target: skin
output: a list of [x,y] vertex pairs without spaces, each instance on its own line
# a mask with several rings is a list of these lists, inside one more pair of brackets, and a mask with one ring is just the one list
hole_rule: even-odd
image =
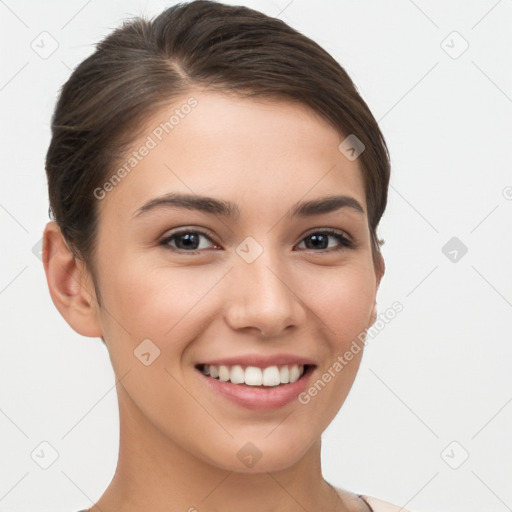
[[[380,255],[378,267],[373,265],[363,179],[359,160],[349,161],[337,148],[344,137],[309,108],[280,100],[251,100],[195,89],[152,117],[132,151],[140,147],[154,128],[192,95],[199,103],[124,179],[98,202],[100,217],[96,261],[102,308],[98,305],[91,276],[82,262],[72,257],[55,222],[49,222],[44,231],[44,266],[52,300],[69,325],[81,335],[104,338],[116,376],[120,418],[119,462],[114,478],[92,510],[111,512],[190,510],[221,512],[247,511],[366,510],[353,493],[338,488],[338,495],[323,478],[321,468],[321,435],[342,406],[355,380],[363,349],[307,405],[294,401],[275,411],[253,411],[234,404],[209,390],[193,365],[206,360],[239,354],[288,352],[313,359],[317,365],[311,382],[315,382],[376,319],[375,298],[385,265]],[[205,195],[237,203],[242,213],[232,220],[188,209],[166,208],[133,218],[137,209],[150,199],[172,191]],[[306,218],[290,218],[286,215],[295,203],[338,194],[353,196],[363,207],[364,215],[350,208]],[[179,236],[165,246],[158,242],[182,227],[207,231],[196,254],[187,253]],[[306,245],[311,235],[328,228],[342,231],[357,244],[346,249],[336,237],[325,237],[326,249]],[[249,265],[235,250],[248,235],[262,246],[264,252]],[[149,339],[160,349],[160,356],[147,367],[133,353],[143,339]],[[263,454],[251,469],[242,464],[236,454],[249,441]]]

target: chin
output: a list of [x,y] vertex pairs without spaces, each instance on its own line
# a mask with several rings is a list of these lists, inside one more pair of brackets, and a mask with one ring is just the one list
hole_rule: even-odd
[[250,440],[244,441],[239,438],[215,453],[209,453],[208,462],[213,465],[222,469],[239,473],[254,474],[281,471],[290,468],[303,458],[311,443],[309,440],[304,439],[302,443],[290,436],[277,436],[271,440],[274,433],[270,434],[269,438],[265,439],[269,434],[269,430],[265,428],[265,433],[258,438],[254,437]]

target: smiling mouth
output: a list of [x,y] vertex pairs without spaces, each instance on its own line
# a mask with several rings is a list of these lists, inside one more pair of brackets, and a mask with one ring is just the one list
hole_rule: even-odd
[[206,376],[222,382],[228,382],[239,385],[264,388],[282,386],[295,382],[304,376],[312,372],[316,365],[304,364],[277,365],[265,367],[234,365],[211,365],[199,364],[194,367]]

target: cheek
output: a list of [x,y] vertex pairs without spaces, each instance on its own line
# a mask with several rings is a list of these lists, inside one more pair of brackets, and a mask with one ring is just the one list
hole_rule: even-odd
[[137,345],[144,339],[150,339],[162,349],[170,349],[175,353],[182,349],[182,344],[200,335],[205,326],[201,321],[207,311],[211,312],[215,293],[210,293],[222,279],[226,269],[211,269],[207,271],[199,266],[164,267],[148,265],[147,260],[134,258],[124,264],[120,263],[110,274],[105,289],[105,306],[112,315],[106,315],[106,320],[116,332],[117,337],[130,338],[133,345]]
[[335,271],[326,272],[324,277],[318,275],[316,279],[311,279],[308,293],[310,306],[323,323],[328,340],[339,349],[348,344],[367,328],[375,300],[375,277],[372,270],[362,264],[355,264],[350,266],[342,267]]

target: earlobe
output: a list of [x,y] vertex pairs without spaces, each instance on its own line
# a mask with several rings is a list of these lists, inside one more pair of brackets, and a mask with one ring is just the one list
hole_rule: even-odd
[[43,263],[51,298],[56,307],[68,324],[79,334],[90,337],[102,337],[102,331],[99,319],[99,312],[93,284],[83,262],[74,257],[65,240],[57,223],[51,220],[46,226],[43,235]]

